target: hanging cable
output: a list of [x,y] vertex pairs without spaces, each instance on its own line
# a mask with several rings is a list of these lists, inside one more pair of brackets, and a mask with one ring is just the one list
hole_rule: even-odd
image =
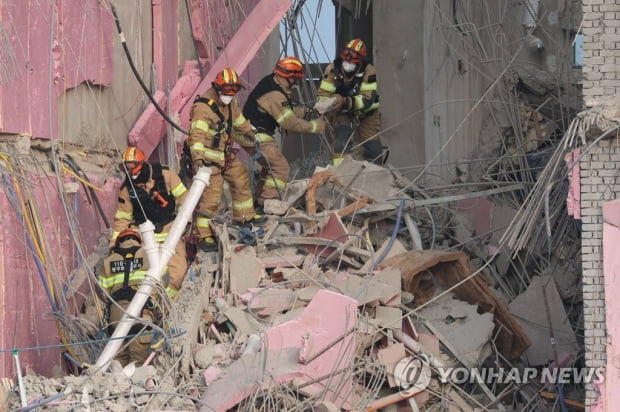
[[136,68],[128,48],[115,7],[111,1],[111,9],[119,35],[123,49],[131,69],[137,80],[145,93],[158,112],[164,119],[168,123],[177,130],[186,135],[190,133],[183,129],[170,118],[157,103],[146,85],[142,79]]

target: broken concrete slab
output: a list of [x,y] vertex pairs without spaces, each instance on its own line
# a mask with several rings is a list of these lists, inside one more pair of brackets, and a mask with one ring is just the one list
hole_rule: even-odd
[[262,260],[256,257],[256,249],[251,246],[246,246],[230,254],[230,287],[232,291],[243,293],[250,288],[254,288],[258,286],[261,279],[266,276],[265,269]]
[[[527,332],[532,344],[525,353],[530,365],[534,366],[546,364],[550,361],[555,360],[555,354],[565,352],[574,355],[578,352],[579,346],[573,330],[569,321],[560,296],[552,276],[536,276],[531,279],[530,286],[509,304],[510,312],[515,315],[518,321]],[[555,345],[550,342],[551,336],[555,341]]]
[[401,343],[398,343],[387,346],[386,348],[382,348],[378,350],[377,355],[379,359],[386,369],[388,382],[389,386],[392,388],[396,386],[396,383],[394,377],[394,369],[397,363],[406,357],[405,346]]
[[455,298],[452,292],[439,297],[420,310],[418,314],[425,320],[425,325],[430,327],[430,331],[434,334],[446,345],[450,345],[450,349],[463,365],[468,368],[480,367],[484,361],[491,353],[490,340],[494,330],[493,315],[489,313],[478,314],[477,305],[472,305]]

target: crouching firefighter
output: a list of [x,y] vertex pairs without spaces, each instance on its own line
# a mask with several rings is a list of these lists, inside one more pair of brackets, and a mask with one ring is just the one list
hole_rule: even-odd
[[[122,231],[118,236],[109,256],[104,259],[102,270],[98,277],[99,286],[106,291],[109,297],[107,301],[105,314],[108,335],[112,336],[115,328],[145,278],[148,267],[148,263],[142,246],[141,235],[135,230],[130,228]],[[141,366],[147,358],[153,341],[156,336],[148,325],[152,323],[159,324],[162,320],[155,304],[155,300],[153,296],[146,301],[141,313],[137,318],[128,335],[132,337],[126,339],[116,358],[124,366],[131,362],[136,362],[137,366]]]
[[[128,147],[123,154],[122,163],[123,170],[127,177],[119,191],[117,207],[114,217],[112,237],[109,244],[112,248],[119,233],[130,226],[137,227],[148,219],[155,227],[155,241],[162,244],[166,239],[176,217],[177,211],[183,203],[187,195],[187,189],[177,174],[167,167],[155,162],[148,162],[144,153],[136,147]],[[180,289],[187,270],[187,262],[185,242],[182,237],[175,247],[174,253],[168,263],[169,283],[166,288],[169,296],[174,299]]]
[[256,213],[250,186],[249,174],[245,166],[237,157],[233,148],[232,131],[245,136],[253,142],[254,133],[249,122],[242,114],[235,96],[242,87],[238,74],[233,69],[227,68],[218,73],[210,88],[201,96],[196,97],[191,110],[191,124],[188,142],[191,153],[194,169],[204,166],[209,167],[211,174],[209,186],[203,192],[198,205],[198,215],[196,221],[196,228],[199,240],[197,246],[205,252],[217,251],[218,247],[210,226],[211,220],[217,212],[224,191],[224,180],[230,184],[233,211],[232,218],[233,222],[243,224],[250,223],[259,226],[266,222],[266,217]]

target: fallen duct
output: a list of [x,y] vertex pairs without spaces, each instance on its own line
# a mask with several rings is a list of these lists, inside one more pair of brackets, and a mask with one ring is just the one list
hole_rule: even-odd
[[143,236],[145,250],[150,264],[144,280],[128,307],[123,317],[115,329],[111,338],[104,348],[93,368],[95,372],[105,370],[123,344],[123,339],[118,339],[127,335],[146,302],[150,296],[154,286],[160,281],[163,270],[174,253],[175,247],[185,230],[187,224],[190,220],[195,207],[206,186],[208,186],[210,178],[210,170],[206,167],[201,167],[195,175],[186,200],[180,208],[176,218],[164,243],[160,245],[154,241],[154,225],[148,220],[139,226]]
[[[413,294],[416,308],[430,301],[436,294],[438,284],[447,289],[458,284],[469,277],[471,273],[467,256],[462,252],[421,251],[417,250],[401,254],[388,259],[379,266],[379,269],[393,267],[400,269],[402,276],[402,289]],[[507,306],[499,300],[485,282],[478,277],[473,277],[453,289],[455,295],[469,303],[478,305],[483,312],[488,312],[494,314],[494,322],[498,330],[496,343],[499,351],[506,359],[512,360],[520,356],[532,344],[520,325],[509,312]]]

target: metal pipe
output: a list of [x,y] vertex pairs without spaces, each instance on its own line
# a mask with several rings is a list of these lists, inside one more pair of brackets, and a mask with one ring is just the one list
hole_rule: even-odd
[[[118,339],[127,335],[152,292],[153,288],[160,280],[164,268],[173,254],[175,247],[185,230],[187,223],[191,218],[193,211],[210,179],[210,169],[202,166],[195,175],[187,197],[179,209],[175,220],[164,243],[159,248],[160,254],[155,265],[149,267],[144,281],[127,308],[122,318],[116,327],[110,341],[106,345],[93,368],[94,372],[102,371],[107,367],[123,344],[123,339]],[[153,225],[148,221],[140,225],[141,232],[150,230],[148,224]],[[153,246],[148,239],[149,247],[153,250]]]

